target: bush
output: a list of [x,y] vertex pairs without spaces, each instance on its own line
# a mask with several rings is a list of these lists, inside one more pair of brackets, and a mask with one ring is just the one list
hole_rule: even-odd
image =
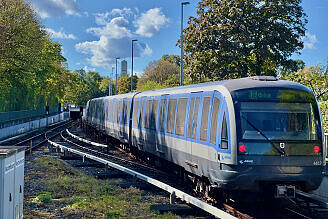
[[42,192],[33,200],[37,202],[48,203],[52,202],[52,198],[50,193],[48,192]]

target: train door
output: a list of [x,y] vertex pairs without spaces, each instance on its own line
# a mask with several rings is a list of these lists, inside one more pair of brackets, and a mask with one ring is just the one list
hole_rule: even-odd
[[200,102],[200,92],[196,93],[192,93],[190,96],[189,103],[189,107],[187,112],[188,116],[187,115],[188,120],[187,127],[187,143],[185,144],[186,160],[185,159],[186,169],[189,170],[190,172],[194,172],[194,168],[196,168],[198,164],[194,163],[192,155],[193,153],[192,148],[195,147],[196,141],[196,134],[199,108]]
[[219,116],[220,120],[218,123],[219,127],[218,140],[218,162],[223,163],[231,163],[232,156],[231,155],[231,146],[230,140],[231,142],[230,135],[230,125],[229,120],[230,122],[230,117],[226,101],[223,98],[222,103],[222,110],[220,110]]
[[218,157],[219,138],[219,131],[221,130],[220,126],[220,122],[222,122],[222,117],[220,116],[223,109],[222,108],[223,97],[222,96],[219,92],[215,91],[214,90],[213,98],[211,102],[211,108],[209,126],[209,130],[208,136],[210,144],[210,145],[208,153],[208,158],[209,160],[217,162],[219,158]]
[[165,135],[166,123],[166,115],[168,104],[167,105],[168,99],[168,95],[162,95],[160,98],[159,106],[158,121],[158,125],[157,129],[160,134],[157,139],[156,144],[156,149],[157,153],[161,156],[164,156],[165,154],[165,145],[167,144],[166,141]]
[[144,146],[145,142],[144,141],[145,137],[144,128],[144,115],[147,98],[146,97],[142,97],[140,100],[138,115],[137,134],[137,145],[139,149],[143,151],[144,150]]

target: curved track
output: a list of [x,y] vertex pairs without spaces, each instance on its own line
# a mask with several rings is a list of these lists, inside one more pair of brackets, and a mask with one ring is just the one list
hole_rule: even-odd
[[[151,184],[170,193],[172,198],[173,196],[185,201],[217,217],[222,218],[235,218],[235,217],[218,208],[198,199],[187,193],[182,190],[186,188],[184,181],[180,180],[175,180],[177,179],[176,175],[169,174],[165,172],[160,171],[150,166],[140,163],[128,156],[124,155],[124,153],[113,153],[111,152],[105,153],[98,147],[93,146],[90,144],[81,142],[77,143],[76,140],[68,135],[67,132],[62,132],[61,136],[65,143],[57,143],[50,140],[49,139],[49,143],[56,147],[66,150],[72,153],[103,163],[108,166],[119,170],[123,172],[131,175],[136,178]],[[171,179],[175,179],[174,181]]]

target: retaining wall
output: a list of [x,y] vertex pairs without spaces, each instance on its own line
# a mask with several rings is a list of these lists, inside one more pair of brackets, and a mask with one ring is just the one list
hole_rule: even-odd
[[3,139],[9,137],[14,136],[36,129],[50,125],[57,122],[69,119],[69,112],[62,112],[62,113],[39,119],[38,119],[24,123],[19,124],[4,128],[0,129],[0,139]]

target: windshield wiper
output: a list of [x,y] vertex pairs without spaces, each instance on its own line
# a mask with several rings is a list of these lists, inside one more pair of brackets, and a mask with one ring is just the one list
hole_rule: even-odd
[[243,116],[241,116],[250,126],[261,134],[273,147],[274,148],[282,155],[286,155],[285,151],[281,150],[280,148],[275,145],[274,144],[263,132],[251,123],[248,119]]

